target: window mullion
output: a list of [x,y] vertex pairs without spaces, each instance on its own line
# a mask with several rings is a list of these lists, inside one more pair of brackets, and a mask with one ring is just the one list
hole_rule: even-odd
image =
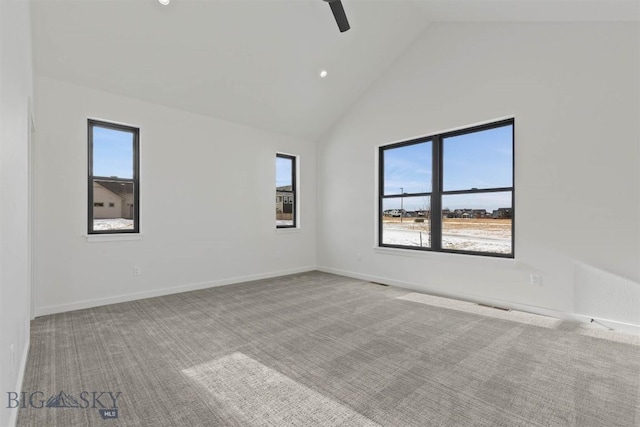
[[435,136],[432,141],[432,185],[431,208],[431,224],[430,228],[431,232],[431,248],[437,251],[441,250],[442,246],[442,184],[442,174],[441,170],[442,162],[441,156],[442,152],[441,148],[442,140],[441,136]]
[[495,188],[483,188],[479,189],[459,190],[442,191],[442,195],[451,195],[472,194],[490,193],[495,192],[504,192],[513,191],[513,187],[497,187]]
[[400,194],[382,195],[381,198],[384,199],[402,198],[415,197],[431,197],[432,193],[430,192],[425,192],[423,193],[408,193]]

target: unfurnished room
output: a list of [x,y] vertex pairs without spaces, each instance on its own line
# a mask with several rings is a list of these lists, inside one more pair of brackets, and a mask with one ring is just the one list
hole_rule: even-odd
[[0,427],[165,426],[568,426],[583,427],[640,426],[640,0],[0,0]]

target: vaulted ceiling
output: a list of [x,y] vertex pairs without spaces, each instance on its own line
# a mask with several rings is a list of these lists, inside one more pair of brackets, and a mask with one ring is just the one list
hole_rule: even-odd
[[[434,21],[637,21],[640,16],[639,2],[633,0],[342,0],[352,29],[340,34],[327,3],[320,0],[173,0],[165,7],[154,0],[33,0],[32,7],[34,60],[36,74],[196,113],[225,119],[251,126],[313,140],[319,138]],[[324,80],[319,77],[320,69],[327,69],[328,75]]]

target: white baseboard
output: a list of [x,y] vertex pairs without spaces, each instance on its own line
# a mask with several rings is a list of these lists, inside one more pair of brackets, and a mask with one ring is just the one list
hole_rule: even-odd
[[35,316],[38,317],[53,314],[101,306],[118,303],[173,294],[245,282],[307,272],[316,270],[316,266],[309,266],[292,269],[276,271],[252,275],[229,278],[213,281],[197,283],[148,291],[120,295],[97,299],[80,301],[66,304],[54,305],[35,308]]
[[[23,353],[22,352],[19,368],[18,379],[17,377],[15,388],[11,391],[15,391],[19,396],[22,390],[22,386],[26,369],[30,347],[30,338],[31,337],[27,336],[27,341]],[[9,422],[9,427],[16,427],[17,419],[19,408],[10,409],[6,409],[10,411]]]
[[586,323],[594,323],[600,326],[609,328],[610,329],[621,332],[640,336],[640,325],[631,324],[608,319],[606,319],[595,317],[590,317],[585,315],[573,314],[575,320]]
[[590,317],[586,315],[564,312],[552,309],[497,299],[491,299],[473,294],[461,293],[453,293],[443,292],[439,289],[435,289],[425,285],[401,281],[390,278],[370,275],[327,267],[322,266],[318,266],[316,270],[320,271],[354,278],[374,282],[386,284],[414,291],[443,297],[508,308],[515,310],[541,315],[563,320],[570,320],[585,323],[590,323],[594,319],[598,325],[607,327],[614,330],[636,335],[640,335],[640,325],[631,324],[608,319]]

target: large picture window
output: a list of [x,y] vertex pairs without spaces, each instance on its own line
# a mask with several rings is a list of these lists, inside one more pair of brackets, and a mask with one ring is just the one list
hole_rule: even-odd
[[88,234],[139,233],[139,129],[127,126],[93,120],[89,119],[88,127]]
[[497,122],[380,147],[379,156],[379,246],[387,247],[507,257],[513,257],[514,227],[514,119]]
[[296,157],[284,154],[276,154],[276,228],[295,228],[297,215],[296,210]]

